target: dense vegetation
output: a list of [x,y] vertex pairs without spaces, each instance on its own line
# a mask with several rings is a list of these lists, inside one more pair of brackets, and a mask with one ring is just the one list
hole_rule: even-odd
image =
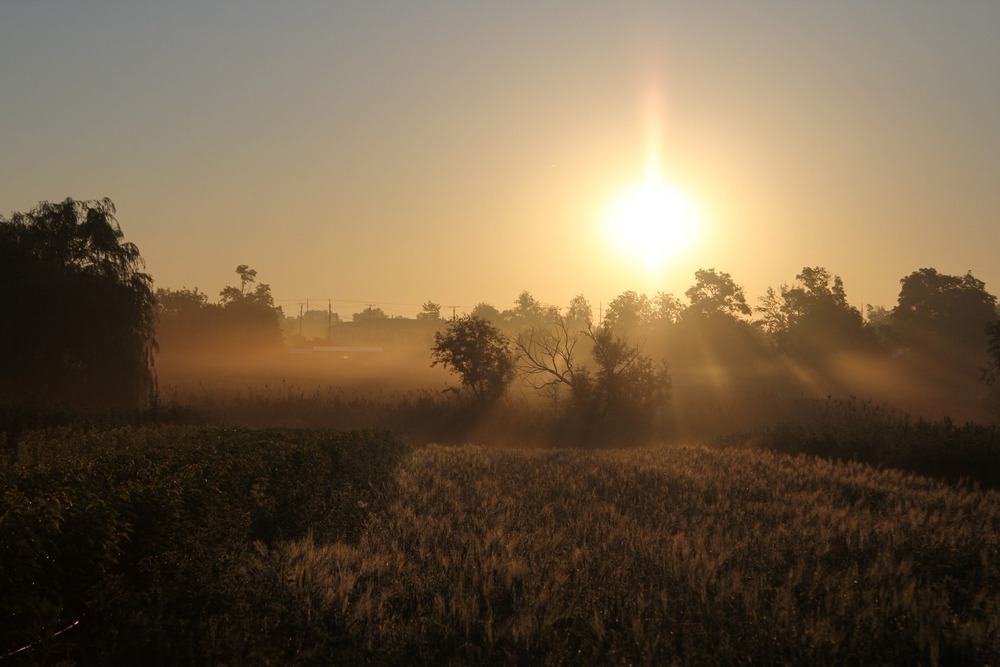
[[116,219],[114,204],[108,199],[87,201],[66,200],[59,203],[41,202],[33,211],[0,218],[0,358],[0,402],[29,406],[60,404],[91,408],[133,408],[148,405],[154,395],[153,359],[155,348],[156,301],[150,276],[142,271],[145,265],[135,244],[126,242]]
[[838,664],[846,663],[983,664],[1000,660],[1000,495],[858,464],[736,448],[673,447],[592,451],[425,447],[402,459],[405,448],[387,436],[160,427],[97,433],[51,433],[23,439],[21,463],[4,469],[3,559],[4,651],[39,642],[17,656],[28,662],[114,663],[141,658],[160,664],[347,664],[663,664],[672,662]]
[[18,464],[0,466],[0,564],[0,658],[24,646],[33,647],[22,656],[45,663],[62,657],[85,664],[144,656],[155,661],[180,664],[225,659],[244,639],[231,633],[230,616],[243,614],[247,591],[256,589],[242,569],[258,548],[311,534],[323,541],[356,538],[361,528],[365,507],[407,448],[389,435],[368,432],[351,434],[231,430],[163,426],[156,428],[97,430],[62,429],[27,433],[20,442]]
[[833,459],[857,461],[880,467],[894,468],[942,478],[954,482],[969,481],[992,489],[1000,489],[1000,425],[968,423],[959,426],[949,419],[929,420],[898,413],[884,406],[854,399],[839,401],[829,400],[804,404],[796,417],[763,429],[755,436],[738,436],[721,439],[732,442],[745,442],[780,452],[796,454],[801,453]]

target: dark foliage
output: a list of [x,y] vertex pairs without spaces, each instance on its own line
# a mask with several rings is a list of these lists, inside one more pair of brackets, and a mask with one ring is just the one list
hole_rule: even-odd
[[801,453],[836,459],[857,461],[881,467],[902,469],[925,475],[940,477],[956,482],[965,479],[990,488],[1000,488],[1000,426],[969,423],[959,426],[947,418],[935,421],[916,419],[868,401],[828,399],[803,406],[797,419],[786,421],[765,430],[754,442],[770,449],[790,454]]
[[8,219],[0,218],[0,359],[0,401],[24,405],[63,404],[77,408],[141,407],[151,402],[155,388],[153,365],[156,312],[151,277],[142,271],[143,263],[136,245],[123,241],[123,234],[114,217],[115,209],[111,200],[87,201],[66,200],[60,203],[43,203],[28,213],[15,213]]
[[440,364],[450,371],[460,375],[463,388],[470,392],[475,402],[481,405],[488,405],[495,402],[501,397],[514,376],[515,361],[507,338],[492,323],[474,316],[466,316],[451,322],[443,332],[436,332],[434,337],[435,343],[432,349],[432,367]]
[[987,365],[982,371],[982,377],[983,381],[990,385],[996,385],[1000,380],[1000,321],[988,323],[987,327],[989,360]]
[[923,268],[901,279],[901,289],[897,305],[891,312],[891,329],[895,337],[904,344],[928,351],[946,355],[951,363],[962,364],[961,359],[970,356],[977,360],[981,359],[987,346],[986,325],[996,319],[996,297],[985,290],[985,284],[969,273],[961,277],[943,274],[932,268]]
[[240,286],[227,286],[220,293],[220,303],[209,303],[208,295],[196,289],[159,289],[156,293],[160,321],[157,331],[159,342],[165,351],[216,350],[224,349],[228,352],[279,348],[282,342],[281,328],[282,310],[276,307],[268,284],[256,282],[257,272],[246,265],[240,265],[235,269],[240,279]]
[[[536,326],[518,335],[515,344],[519,354],[519,371],[524,379],[537,389],[550,394],[554,403],[558,402],[560,391],[567,390],[570,398],[556,415],[554,438],[559,443],[572,442],[585,445],[604,444],[621,445],[652,438],[662,438],[665,434],[664,412],[670,395],[672,380],[668,366],[644,353],[642,346],[608,326],[591,327],[576,333],[571,328],[573,323],[567,318],[558,318],[548,326]],[[585,341],[586,350],[579,347],[581,340]]]
[[311,534],[322,540],[354,540],[378,488],[408,449],[388,434],[369,432],[260,431],[162,427],[158,429],[52,432],[24,440],[19,465],[0,467],[0,481],[5,490],[0,509],[0,657],[29,644],[21,658],[42,663],[68,660],[88,663],[123,664],[142,659],[157,664],[198,664],[215,662],[205,651],[243,600],[246,583],[239,565],[253,552],[255,542],[266,545]]
[[684,292],[691,304],[685,312],[685,316],[704,317],[727,315],[734,317],[748,316],[753,313],[746,301],[743,289],[735,283],[730,274],[712,268],[707,270],[700,269],[695,272],[696,284]]
[[763,315],[759,325],[773,336],[779,349],[814,363],[819,362],[840,350],[872,350],[875,346],[875,334],[865,326],[860,311],[849,305],[842,280],[822,267],[806,267],[796,276],[797,284],[790,287],[783,284],[778,292],[770,287],[755,310]]

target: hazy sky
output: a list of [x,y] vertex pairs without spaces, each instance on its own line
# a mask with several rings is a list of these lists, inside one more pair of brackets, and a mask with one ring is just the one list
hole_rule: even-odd
[[[31,209],[41,200],[111,197],[128,240],[138,244],[158,287],[197,287],[215,297],[242,262],[256,269],[288,312],[299,312],[295,299],[334,299],[334,310],[346,315],[378,302],[388,312],[411,315],[428,299],[469,311],[479,300],[508,308],[522,289],[559,306],[582,291],[596,307],[624,290],[684,292],[699,267],[729,271],[754,301],[767,287],[791,282],[803,266],[821,265],[842,276],[852,303],[895,304],[899,278],[923,266],[960,275],[971,269],[997,295],[1000,287],[1000,2],[438,2],[182,2],[96,1],[81,3],[10,0],[0,3],[0,215]],[[655,276],[613,248],[603,229],[609,201],[643,178],[649,156],[659,159],[665,178],[697,201],[703,213],[698,244]]]

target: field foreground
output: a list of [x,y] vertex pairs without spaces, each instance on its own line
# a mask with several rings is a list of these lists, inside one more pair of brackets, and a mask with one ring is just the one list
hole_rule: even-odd
[[[594,452],[427,447],[398,472],[384,508],[372,516],[358,544],[322,544],[307,538],[260,551],[252,567],[305,619],[344,638],[373,662],[534,664],[795,663],[995,664],[1000,658],[1000,494],[955,489],[927,479],[863,466],[758,452],[687,447]],[[306,652],[315,642],[303,635],[298,648]]]
[[39,664],[124,664],[140,658],[155,664],[1000,664],[1000,494],[868,466],[749,449],[682,446],[598,451],[426,446],[411,451],[387,434],[153,427],[81,435],[71,432],[25,440],[20,462],[1,468],[5,490],[0,515],[3,657]]

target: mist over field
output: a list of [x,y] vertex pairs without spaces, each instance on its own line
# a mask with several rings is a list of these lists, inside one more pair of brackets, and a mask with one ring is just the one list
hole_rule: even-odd
[[[991,423],[997,417],[995,392],[980,379],[988,360],[985,329],[977,337],[979,350],[960,341],[918,346],[892,329],[888,321],[857,323],[857,331],[870,336],[863,344],[824,336],[817,346],[801,334],[787,337],[787,331],[767,332],[758,320],[751,324],[731,318],[720,322],[658,319],[648,316],[645,322],[603,322],[640,347],[643,353],[668,365],[671,378],[671,395],[664,407],[670,426],[659,437],[707,437],[751,430],[791,417],[809,401],[856,399],[886,406],[915,418]],[[432,319],[382,318],[341,321],[335,312],[312,311],[283,318],[283,344],[238,348],[227,341],[225,329],[203,331],[200,338],[183,338],[170,329],[179,324],[165,314],[156,369],[162,401],[197,405],[200,396],[215,394],[235,402],[339,395],[388,401],[418,395],[457,400],[453,392],[461,388],[461,377],[441,366],[431,366],[435,334],[446,330],[452,319],[439,315]],[[522,373],[506,388],[505,403],[550,411],[569,398],[572,389],[566,386],[540,390]],[[512,341],[519,333],[555,326],[558,310],[549,306],[551,319],[532,321],[517,313],[517,301],[510,310],[492,309],[497,325]],[[586,346],[587,321],[581,319],[568,329],[569,338],[582,341],[575,351],[580,365],[594,365],[592,353]],[[319,403],[308,421],[312,425],[336,424],[335,410],[325,416]],[[276,422],[258,425],[295,425],[275,415]]]
[[188,3],[94,0],[84,3],[0,2],[0,147],[0,667],[11,665],[1000,665],[1000,187],[1000,3],[680,2],[234,2]]
[[752,304],[729,272],[699,268],[682,296],[625,291],[595,311],[583,293],[561,308],[522,291],[508,309],[481,302],[471,312],[442,316],[442,305],[427,300],[416,318],[391,317],[373,302],[344,322],[331,308],[288,318],[254,268],[242,263],[216,301],[197,289],[155,289],[136,245],[125,241],[112,201],[66,199],[0,220],[0,311],[15,315],[0,327],[0,543],[1,655],[35,664],[118,663],[155,657],[164,664],[342,662],[372,664],[631,662],[865,662],[990,663],[1000,656],[1000,580],[998,490],[1000,486],[1000,324],[996,298],[977,277],[920,268],[901,278],[897,305],[860,311],[850,304],[841,276],[809,265]]

